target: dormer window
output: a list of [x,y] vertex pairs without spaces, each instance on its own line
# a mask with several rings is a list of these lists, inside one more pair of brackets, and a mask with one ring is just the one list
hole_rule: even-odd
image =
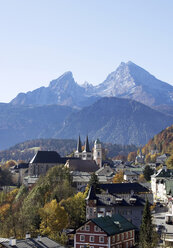
[[137,199],[135,197],[131,197],[130,200],[130,204],[135,204]]
[[118,204],[121,204],[123,199],[121,198],[115,198],[115,202]]

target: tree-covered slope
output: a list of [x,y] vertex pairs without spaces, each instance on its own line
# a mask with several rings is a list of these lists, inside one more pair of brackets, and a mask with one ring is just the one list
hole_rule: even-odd
[[168,153],[173,153],[173,125],[170,125],[172,126],[166,128],[156,135],[151,139],[149,141],[143,148],[142,150],[144,154],[148,154],[152,152],[153,151],[159,151],[157,152],[161,154]]
[[69,107],[55,105],[39,106],[35,107],[29,106],[13,106],[9,104],[1,104],[0,107],[0,150],[2,150],[23,141],[34,139],[43,138],[51,138],[55,137],[57,131],[61,129],[63,124],[66,117],[76,110]]
[[147,143],[149,139],[162,130],[173,123],[173,117],[169,116],[150,108],[145,105],[138,102],[132,100],[112,97],[107,97],[99,100],[91,106],[83,108],[82,110],[75,113],[68,118],[67,118],[64,126],[58,134],[59,137],[68,138],[74,138],[80,133],[83,138],[87,134],[94,139],[98,138],[104,142],[108,142],[120,144],[134,144],[138,145]]

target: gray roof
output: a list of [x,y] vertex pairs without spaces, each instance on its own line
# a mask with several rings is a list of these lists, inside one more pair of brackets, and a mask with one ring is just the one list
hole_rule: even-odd
[[113,169],[109,166],[104,166],[106,167],[102,167],[96,171],[96,175],[101,176],[113,176],[115,173]]
[[52,163],[56,164],[58,163],[62,163],[64,164],[66,162],[67,158],[61,158],[59,154],[55,151],[38,151],[35,155],[30,162],[30,163],[34,164],[32,163]]
[[40,242],[37,238],[31,238],[27,239],[19,240],[16,241],[16,245],[15,246],[11,246],[9,243],[9,241],[4,242],[0,243],[5,246],[3,247],[8,247],[8,248],[12,247],[19,248],[32,248],[30,247],[37,248],[35,247],[40,248],[63,248],[65,247],[56,242],[46,237],[41,237],[41,238]]
[[98,166],[94,160],[83,160],[75,159],[74,160],[70,160],[68,161],[69,169],[72,171],[89,172],[93,172],[97,171],[99,167]]

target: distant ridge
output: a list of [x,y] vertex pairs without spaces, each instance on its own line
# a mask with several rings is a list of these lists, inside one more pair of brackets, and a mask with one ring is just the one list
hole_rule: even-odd
[[2,150],[23,141],[34,139],[46,138],[77,139],[79,132],[83,141],[88,133],[90,141],[98,138],[103,142],[110,142],[114,144],[133,144],[138,145],[145,144],[156,134],[168,126],[173,125],[173,117],[157,111],[145,105],[130,99],[124,99],[112,97],[106,97],[99,100],[93,104],[80,110],[76,110],[66,106],[51,105],[45,106],[26,106],[6,104],[7,105],[0,105],[0,150]]
[[102,98],[95,103],[90,106],[86,107],[81,110],[74,113],[67,118],[63,127],[57,135],[62,138],[74,138],[80,133],[81,137],[84,138],[85,134],[88,133],[89,137],[95,140],[97,138],[101,139],[102,141],[120,144],[132,144],[139,145],[144,144],[157,133],[166,127],[173,123],[173,117],[166,115],[151,108],[145,105],[140,103],[133,100],[117,98],[113,97],[106,97]]

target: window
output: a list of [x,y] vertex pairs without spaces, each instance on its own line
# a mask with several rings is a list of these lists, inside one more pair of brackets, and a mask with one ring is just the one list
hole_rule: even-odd
[[99,237],[99,242],[102,243],[104,243],[104,237],[102,236]]
[[115,236],[112,236],[112,242],[115,242]]
[[80,229],[82,231],[86,230],[85,229],[83,225]]
[[99,227],[98,226],[94,226],[95,233],[96,232],[97,232],[101,231]]
[[133,236],[133,231],[130,231],[130,238],[134,237]]
[[121,239],[124,240],[124,233],[121,234]]
[[121,240],[120,239],[119,233],[117,236],[117,241]]
[[80,241],[85,241],[85,236],[84,235],[80,235]]
[[89,240],[90,242],[94,242],[94,236],[90,236]]
[[88,225],[86,225],[85,228],[86,231],[90,231],[90,226]]

